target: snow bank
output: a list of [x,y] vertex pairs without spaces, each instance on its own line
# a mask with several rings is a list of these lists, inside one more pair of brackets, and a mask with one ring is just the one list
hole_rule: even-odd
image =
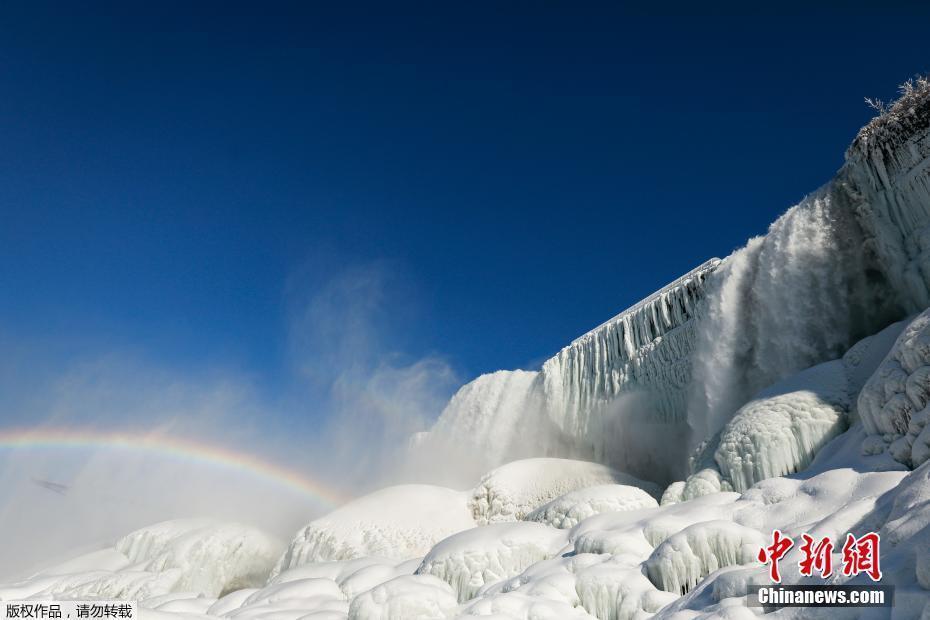
[[588,517],[604,512],[617,512],[657,506],[655,498],[638,487],[614,484],[589,487],[567,493],[538,508],[526,516],[525,520],[538,522],[562,529],[569,529]]
[[467,504],[467,494],[442,487],[423,485],[402,485],[383,489],[357,499],[310,523],[298,533],[276,565],[273,575],[304,563],[375,556],[397,559],[409,559],[424,555],[435,543],[449,535],[476,526]]
[[534,563],[553,557],[568,541],[564,531],[553,529],[538,523],[518,522],[514,523],[500,523],[462,532],[440,542],[425,557],[417,570],[417,574],[432,574],[449,583],[456,592],[460,602],[472,599],[482,586],[515,576]]
[[469,504],[477,523],[482,524],[520,520],[544,504],[566,493],[591,486],[618,483],[641,488],[654,495],[659,496],[659,489],[654,485],[596,463],[556,458],[537,458],[515,461],[493,470],[485,475],[473,492]]

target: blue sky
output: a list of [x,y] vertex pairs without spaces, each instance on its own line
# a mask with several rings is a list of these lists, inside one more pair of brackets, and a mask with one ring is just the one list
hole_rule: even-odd
[[[4,8],[0,17],[0,341],[9,354],[0,369],[13,382],[43,390],[43,379],[84,360],[125,353],[163,371],[196,377],[231,371],[265,399],[294,390],[301,367],[322,369],[322,383],[366,355],[365,337],[379,340],[372,350],[400,365],[439,357],[462,381],[486,371],[534,365],[577,336],[711,256],[725,256],[832,175],[855,132],[872,114],[862,97],[892,98],[902,80],[930,69],[926,18],[894,12],[888,20],[864,14],[652,15],[629,12],[611,3],[313,3],[236,5],[225,3],[115,3],[91,8],[30,2]],[[327,318],[365,316],[334,329],[355,331],[352,345],[327,343],[327,328],[317,323],[307,343],[296,326],[324,304]],[[337,293],[320,303],[320,290]]]

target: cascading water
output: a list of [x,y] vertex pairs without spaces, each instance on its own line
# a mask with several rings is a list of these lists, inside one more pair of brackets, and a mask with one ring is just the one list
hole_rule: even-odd
[[693,376],[687,418],[696,442],[712,437],[742,404],[759,390],[791,374],[821,362],[839,357],[858,339],[873,333],[901,314],[890,301],[891,293],[864,250],[864,235],[853,216],[844,189],[832,183],[805,199],[774,222],[765,236],[751,239],[745,247],[732,254],[708,281],[705,314],[698,323],[695,349],[692,356]]

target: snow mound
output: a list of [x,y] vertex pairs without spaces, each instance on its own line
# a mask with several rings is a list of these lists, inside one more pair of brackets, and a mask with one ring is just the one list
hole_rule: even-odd
[[[144,600],[178,592],[192,592],[207,597],[216,597],[228,591],[264,584],[282,547],[280,542],[249,526],[203,519],[168,521],[135,531],[118,541],[112,550],[95,552],[47,570],[30,580],[16,594],[20,596],[50,596],[68,598],[98,598]],[[0,598],[9,598],[12,593],[0,588]]]
[[639,487],[654,495],[659,496],[659,489],[654,485],[600,464],[576,460],[552,458],[535,458],[511,462],[486,474],[474,490],[469,504],[476,521],[480,525],[521,520],[534,510],[560,496],[575,490],[598,485],[619,484]]
[[567,542],[566,533],[537,523],[527,522],[500,523],[462,532],[440,542],[426,556],[416,573],[434,575],[449,583],[456,592],[459,601],[466,601],[474,597],[482,586],[516,576],[532,564],[553,557]]
[[846,413],[849,404],[845,369],[840,359],[809,368],[767,389],[741,408],[722,431],[715,459],[724,477],[729,480],[735,490],[742,491],[765,479],[797,472],[808,466],[819,449],[847,428]]
[[[879,367],[866,383],[859,395],[857,406],[858,413],[868,433],[881,438],[893,458],[910,467],[918,467],[930,458],[930,432],[927,423],[930,418],[930,323],[930,309],[916,317],[906,326]],[[874,439],[863,447],[864,451],[874,453],[881,449]]]
[[657,547],[645,564],[648,578],[658,587],[667,592],[685,594],[695,587],[705,576],[722,567],[753,562],[759,549],[765,544],[763,535],[759,531],[728,521],[718,520],[695,524],[670,537]]
[[658,506],[655,498],[638,487],[614,484],[589,487],[567,493],[538,508],[526,516],[526,520],[539,522],[561,529],[570,529],[586,518],[604,512],[617,512]]
[[377,556],[400,560],[421,557],[437,542],[449,535],[476,526],[467,504],[467,494],[442,487],[427,485],[401,485],[386,488],[354,500],[329,514],[310,523],[298,533],[276,565],[273,575],[294,567],[313,562],[345,560],[370,556]]
[[348,616],[349,620],[441,620],[448,617],[449,613],[459,605],[454,591],[446,582],[432,575],[426,574],[417,574],[398,577],[377,586],[356,597],[351,603]]

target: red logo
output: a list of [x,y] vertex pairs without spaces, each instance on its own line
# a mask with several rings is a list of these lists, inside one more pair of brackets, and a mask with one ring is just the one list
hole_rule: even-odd
[[815,570],[820,573],[821,578],[828,578],[832,573],[832,551],[834,546],[828,537],[824,537],[815,544],[813,538],[807,534],[802,534],[802,538],[805,543],[799,548],[804,558],[799,562],[800,574],[802,575],[811,576]]
[[773,541],[771,545],[760,549],[758,556],[760,562],[770,564],[770,577],[774,583],[780,583],[781,579],[778,564],[779,560],[783,557],[794,544],[792,539],[783,536],[780,530],[773,530]]
[[875,582],[880,581],[882,574],[880,567],[879,554],[880,538],[877,533],[870,532],[857,539],[852,533],[848,534],[842,550],[843,558],[843,575],[854,576],[864,572]]
[[[879,557],[880,537],[877,533],[870,532],[858,538],[848,533],[842,549],[842,574],[851,577],[865,572],[874,582],[880,581],[882,576]],[[799,548],[802,556],[798,563],[801,575],[812,576],[817,573],[824,579],[833,574],[833,556],[834,544],[827,536],[816,540],[806,533],[801,535],[803,543]],[[771,580],[775,583],[781,583],[781,578],[778,563],[794,545],[794,540],[784,536],[780,530],[774,530],[772,536],[772,544],[759,550],[758,561],[769,565]]]

